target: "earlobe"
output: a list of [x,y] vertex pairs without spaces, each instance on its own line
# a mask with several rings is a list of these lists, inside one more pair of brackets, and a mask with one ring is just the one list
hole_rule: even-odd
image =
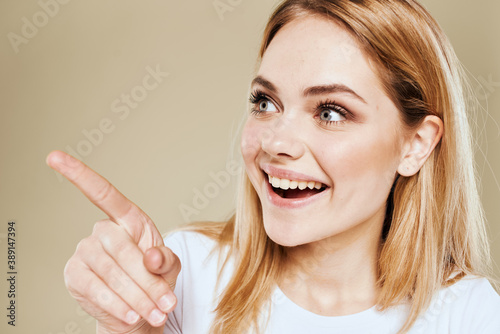
[[400,175],[408,177],[416,174],[421,168],[443,136],[444,126],[442,121],[438,116],[430,115],[425,117],[422,122],[409,140],[407,147],[408,147],[397,170]]

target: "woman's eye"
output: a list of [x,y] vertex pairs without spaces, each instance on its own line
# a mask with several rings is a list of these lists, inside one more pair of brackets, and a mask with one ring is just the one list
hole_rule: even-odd
[[269,113],[269,112],[273,113],[279,110],[278,109],[270,97],[269,97],[264,93],[258,90],[251,93],[249,100],[252,106],[251,113],[256,115]]
[[262,99],[258,104],[258,108],[260,112],[266,112],[273,111],[277,111],[277,109],[272,102],[266,99]]
[[346,117],[343,115],[338,111],[331,109],[323,109],[320,113],[319,117],[322,121],[331,122],[340,122],[346,120]]

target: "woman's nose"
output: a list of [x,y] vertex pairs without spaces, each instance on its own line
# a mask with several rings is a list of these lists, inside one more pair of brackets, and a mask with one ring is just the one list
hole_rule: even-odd
[[264,128],[261,134],[261,147],[263,151],[276,158],[283,157],[287,157],[293,159],[297,159],[303,155],[305,150],[303,141],[300,137],[300,120],[296,118],[294,119],[282,116],[270,122],[269,126]]

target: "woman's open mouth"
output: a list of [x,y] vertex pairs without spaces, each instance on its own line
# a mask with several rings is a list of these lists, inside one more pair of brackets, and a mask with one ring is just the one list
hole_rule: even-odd
[[267,175],[269,182],[272,186],[273,191],[281,197],[284,198],[302,198],[312,196],[325,190],[327,188],[324,184],[312,181],[297,181],[285,179],[281,179]]
[[267,179],[268,189],[271,202],[280,207],[295,207],[300,206],[309,202],[317,195],[324,192],[330,187],[320,182],[310,181],[301,181],[277,178],[264,173],[264,174]]

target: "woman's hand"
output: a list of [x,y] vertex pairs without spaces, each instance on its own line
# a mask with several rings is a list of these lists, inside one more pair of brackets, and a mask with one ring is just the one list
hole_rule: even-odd
[[94,204],[108,215],[108,219],[97,222],[91,235],[80,242],[74,254],[67,263],[64,272],[65,282],[69,292],[80,304],[82,308],[97,320],[99,333],[143,333],[162,332],[162,328],[167,318],[166,314],[174,309],[177,301],[173,291],[181,266],[179,259],[170,249],[164,246],[162,237],[149,217],[138,207],[130,201],[105,179],[80,161],[61,151],[52,151],[47,158],[47,164],[67,178]]

